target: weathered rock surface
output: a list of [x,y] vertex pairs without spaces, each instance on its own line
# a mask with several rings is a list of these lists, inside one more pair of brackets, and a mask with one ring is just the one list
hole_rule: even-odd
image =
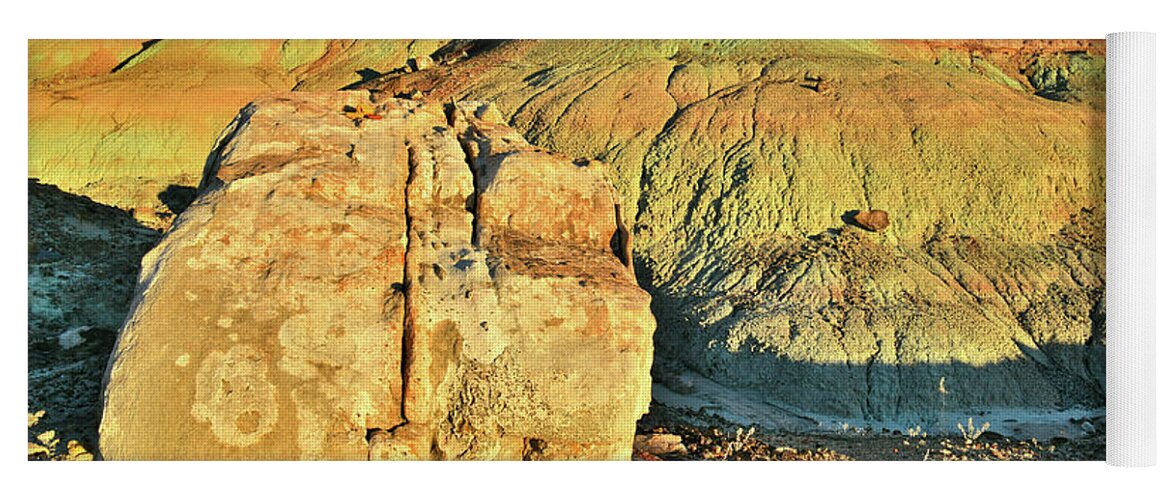
[[468,102],[445,106],[393,99],[375,108],[380,119],[350,120],[343,110],[369,104],[367,92],[281,94],[256,101],[240,112],[208,161],[199,197],[145,260],[138,293],[111,362],[101,429],[102,454],[111,459],[515,459],[562,458],[629,459],[636,421],[649,406],[653,321],[647,296],[609,243],[619,230],[617,193],[604,179],[601,164],[580,165],[532,147],[503,124],[490,122],[492,108]]

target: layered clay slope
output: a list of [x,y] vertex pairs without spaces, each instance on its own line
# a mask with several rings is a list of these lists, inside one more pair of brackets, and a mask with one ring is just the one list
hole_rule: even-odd
[[240,112],[210,158],[198,198],[145,259],[137,295],[110,364],[101,429],[101,453],[111,459],[629,459],[636,422],[649,406],[653,321],[649,296],[635,284],[617,195],[597,162],[580,163],[533,147],[501,122],[494,107],[475,103],[430,104],[396,99],[373,107],[367,92],[285,93],[255,101]]
[[383,40],[356,41],[297,40],[29,40],[29,175],[72,193],[86,195],[100,203],[134,210],[137,219],[156,226],[172,213],[158,197],[170,186],[192,186],[197,183],[208,150],[225,124],[245,105],[261,95],[287,90],[334,90],[404,66],[410,58],[431,53],[443,43],[438,41]]
[[[997,408],[1046,409],[1101,406],[1103,390],[1104,171],[1103,48],[1101,41],[990,42],[878,41],[519,41],[465,46],[458,62],[411,74],[390,75],[367,85],[386,96],[423,93],[431,99],[464,98],[491,100],[532,143],[614,164],[612,176],[627,206],[636,206],[634,251],[660,321],[658,377],[665,384],[657,399],[733,413],[734,400],[706,401],[695,393],[742,389],[735,398],[763,402],[777,411],[899,425],[917,423],[953,430],[956,416]],[[853,227],[854,212],[884,209],[890,226],[879,233]],[[718,382],[693,379],[690,369]]]

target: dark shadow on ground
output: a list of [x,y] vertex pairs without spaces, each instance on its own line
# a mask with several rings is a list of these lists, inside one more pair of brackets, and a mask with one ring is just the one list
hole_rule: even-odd
[[[959,435],[958,425],[971,418],[977,427],[988,421],[991,433],[1025,441],[1035,437],[1042,443],[1060,445],[1076,441],[1079,451],[1068,459],[1100,459],[1099,438],[1105,425],[1095,417],[1105,413],[1105,338],[1093,337],[1085,344],[1049,343],[1023,350],[1020,357],[981,364],[943,361],[888,364],[877,362],[809,363],[761,345],[746,343],[735,353],[718,341],[713,345],[703,339],[719,339],[718,324],[705,329],[679,315],[683,307],[660,294],[653,294],[652,310],[658,322],[652,376],[655,382],[654,399],[659,409],[644,417],[639,426],[647,430],[660,426],[669,428],[750,427],[777,436],[814,435],[842,431],[841,423],[850,423],[850,429],[869,428],[868,432],[837,436],[844,445],[880,436],[897,436],[916,426],[934,436]],[[1095,311],[1095,324],[1104,323],[1104,311]]]
[[110,73],[112,74],[118,72],[135,59],[161,40],[159,39],[151,39],[142,43],[140,50],[125,59],[111,69]]
[[128,212],[28,179],[28,276],[28,408],[29,412],[46,411],[40,423],[29,430],[30,443],[39,432],[54,430],[63,449],[69,440],[77,440],[90,451],[96,450],[100,405],[101,381],[118,331],[130,305],[142,256],[157,243],[162,234],[140,224]]

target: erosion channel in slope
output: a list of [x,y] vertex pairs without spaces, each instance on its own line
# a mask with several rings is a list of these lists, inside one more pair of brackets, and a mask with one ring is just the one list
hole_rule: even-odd
[[[520,41],[473,46],[453,42],[431,56],[445,63],[420,71],[388,74],[361,85],[384,96],[490,100],[532,144],[612,164],[609,174],[626,205],[639,207],[630,222],[640,283],[655,296],[653,307],[660,326],[656,337],[655,398],[661,404],[706,411],[740,423],[814,430],[850,428],[952,432],[969,418],[988,422],[997,433],[1024,436],[1082,436],[1104,404],[1104,47],[1101,41],[931,41],[803,40],[759,41]],[[860,228],[852,214],[876,210],[890,215],[881,232]]]

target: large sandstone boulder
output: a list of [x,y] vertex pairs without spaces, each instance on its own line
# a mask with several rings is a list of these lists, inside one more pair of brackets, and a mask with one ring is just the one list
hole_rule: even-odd
[[[649,296],[637,286],[619,241],[628,242],[617,195],[597,163],[579,163],[535,149],[501,123],[492,107],[471,103],[430,104],[393,99],[373,108],[365,92],[282,94],[258,100],[241,111],[208,160],[197,201],[182,215],[160,245],[145,257],[138,293],[110,364],[101,429],[101,453],[109,459],[450,459],[629,458],[635,423],[649,405],[653,322]],[[356,119],[344,112],[362,107],[373,111]]]

